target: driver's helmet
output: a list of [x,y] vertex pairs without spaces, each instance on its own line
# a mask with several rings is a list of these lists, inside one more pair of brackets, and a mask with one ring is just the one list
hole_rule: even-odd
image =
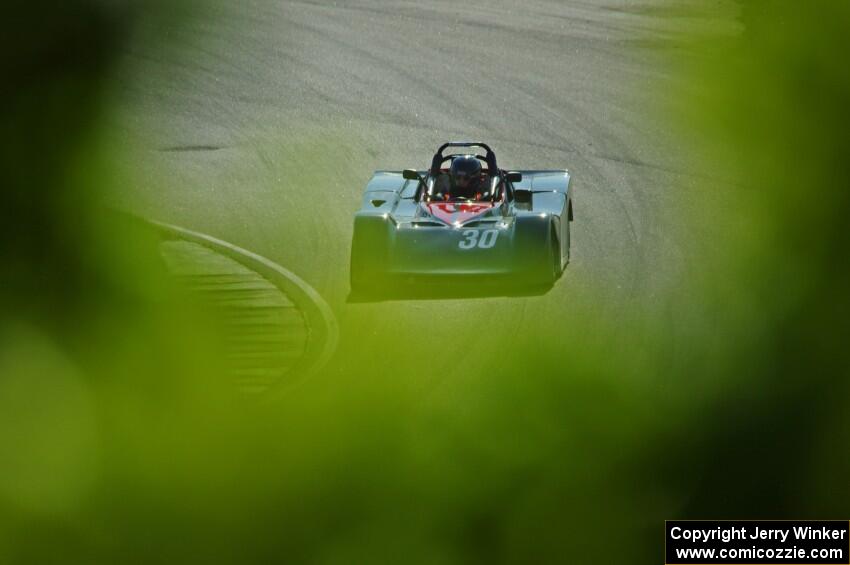
[[478,159],[472,155],[459,155],[452,160],[449,173],[451,178],[452,190],[464,194],[471,195],[478,191],[481,180],[482,165]]

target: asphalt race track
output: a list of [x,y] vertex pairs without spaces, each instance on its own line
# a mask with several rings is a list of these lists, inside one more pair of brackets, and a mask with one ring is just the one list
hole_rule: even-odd
[[[158,20],[140,32],[138,41],[129,46],[117,96],[121,104],[110,120],[131,178],[117,197],[122,204],[153,218],[214,235],[272,259],[310,283],[330,303],[340,323],[340,345],[330,374],[358,356],[379,371],[391,371],[410,360],[410,349],[423,341],[441,352],[429,358],[427,387],[487,366],[495,332],[548,334],[564,339],[593,332],[597,321],[639,332],[644,320],[672,327],[679,323],[668,299],[694,261],[688,242],[693,227],[680,220],[679,210],[698,207],[701,196],[693,191],[695,176],[663,116],[676,99],[664,49],[685,26],[711,26],[713,13],[698,22],[660,10],[654,2],[616,0],[568,1],[411,2],[380,0],[299,2],[254,0],[202,3],[204,8],[183,24]],[[572,226],[572,260],[560,282],[541,296],[347,303],[352,216],[359,204],[363,187],[375,169],[425,168],[437,144],[447,139],[483,139],[495,149],[503,168],[569,168],[574,175],[575,221]]]

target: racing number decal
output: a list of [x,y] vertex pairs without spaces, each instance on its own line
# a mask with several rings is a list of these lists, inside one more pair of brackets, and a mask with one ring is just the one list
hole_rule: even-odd
[[493,248],[498,238],[499,231],[495,229],[479,230],[469,229],[462,232],[463,239],[460,240],[458,246],[460,249],[467,250],[477,247],[481,249],[488,249]]
[[459,242],[458,247],[464,250],[472,249],[478,242],[478,230],[466,230],[461,234],[465,237]]
[[483,249],[487,249],[492,248],[495,244],[499,234],[498,230],[492,229],[488,229],[481,232],[481,236],[478,243],[478,247]]

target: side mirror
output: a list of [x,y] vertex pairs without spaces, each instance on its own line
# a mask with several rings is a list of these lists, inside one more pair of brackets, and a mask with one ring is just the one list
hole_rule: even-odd
[[403,178],[407,180],[422,180],[419,174],[416,170],[412,169],[405,169],[402,173]]
[[511,171],[506,173],[507,181],[513,183],[517,183],[521,182],[523,177],[521,172]]

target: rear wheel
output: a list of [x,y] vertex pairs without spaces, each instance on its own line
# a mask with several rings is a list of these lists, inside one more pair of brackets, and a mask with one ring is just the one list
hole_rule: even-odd
[[552,270],[550,279],[552,284],[558,280],[563,272],[561,260],[561,255],[560,242],[557,236],[554,226],[552,228],[551,241],[550,245],[552,258],[551,265]]

